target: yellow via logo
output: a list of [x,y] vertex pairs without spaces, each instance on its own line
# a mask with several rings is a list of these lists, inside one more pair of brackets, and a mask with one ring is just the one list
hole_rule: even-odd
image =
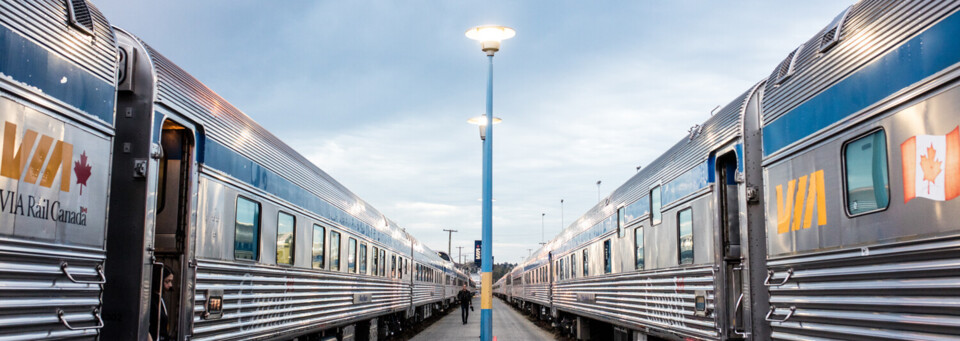
[[[2,158],[0,162],[0,176],[24,181],[31,184],[35,183],[40,179],[40,186],[51,188],[58,171],[61,172],[60,191],[70,192],[71,178],[71,167],[73,152],[73,145],[59,140],[54,145],[54,138],[46,135],[40,135],[35,131],[27,129],[24,134],[19,147],[16,145],[17,125],[6,121],[3,134]],[[39,142],[35,151],[33,147],[39,136]],[[46,161],[46,168],[43,167]]]
[[[802,213],[803,228],[810,228],[812,223],[814,204],[816,203],[816,210],[818,214],[817,221],[817,226],[823,226],[827,224],[825,196],[824,174],[822,170],[818,170],[808,176],[804,175],[798,179],[793,179],[788,182],[788,186],[785,204],[782,185],[776,185],[778,233],[781,234],[800,229]],[[806,198],[806,204],[804,208],[804,198]],[[799,179],[799,186],[795,185]],[[807,183],[809,177],[809,186]]]

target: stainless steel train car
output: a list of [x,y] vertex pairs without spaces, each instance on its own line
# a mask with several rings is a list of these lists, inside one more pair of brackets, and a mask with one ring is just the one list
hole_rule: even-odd
[[[0,340],[66,339],[145,340],[159,332],[177,340],[231,340],[313,338],[372,339],[399,331],[453,302],[460,285],[473,283],[448,260],[428,248],[240,111],[133,34],[111,26],[93,5],[83,0],[5,1],[0,1],[0,119],[4,120],[0,187]],[[173,291],[158,290],[164,267],[174,274]],[[154,327],[161,304],[168,321],[166,331]],[[159,304],[150,304],[159,295]]]
[[960,201],[951,201],[960,195],[960,88],[960,49],[955,41],[960,32],[960,2],[862,0],[850,6],[813,37],[796,48],[764,79],[733,101],[591,209],[497,284],[498,295],[533,313],[542,314],[579,338],[630,340],[667,339],[832,340],[947,340],[960,338],[957,277]]

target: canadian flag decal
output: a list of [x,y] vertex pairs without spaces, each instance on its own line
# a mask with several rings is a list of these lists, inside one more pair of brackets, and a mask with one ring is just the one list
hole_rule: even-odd
[[960,126],[945,135],[919,135],[909,138],[901,144],[902,165],[903,169],[904,203],[908,202],[913,199],[919,197],[941,201],[953,199],[960,195]]

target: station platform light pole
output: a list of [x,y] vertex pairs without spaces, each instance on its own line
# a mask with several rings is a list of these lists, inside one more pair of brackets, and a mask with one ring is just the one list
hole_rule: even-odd
[[489,63],[486,94],[486,111],[484,117],[476,122],[480,125],[481,137],[483,144],[482,224],[481,269],[481,341],[492,341],[492,221],[492,154],[493,132],[492,126],[495,122],[492,111],[493,99],[493,59],[495,52],[499,51],[501,41],[515,36],[515,31],[509,27],[488,25],[471,28],[465,32],[466,37],[481,42],[482,51],[486,53]]

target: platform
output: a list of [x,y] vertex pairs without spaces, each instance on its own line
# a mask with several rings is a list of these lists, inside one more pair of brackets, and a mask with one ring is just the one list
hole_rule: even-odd
[[[554,340],[554,336],[535,325],[524,316],[497,298],[493,298],[493,335],[499,341]],[[470,313],[467,324],[463,325],[461,321],[461,315],[459,307],[411,339],[413,341],[456,340],[472,341],[479,340],[480,332],[480,306],[479,297],[475,297],[473,302],[475,310]]]

